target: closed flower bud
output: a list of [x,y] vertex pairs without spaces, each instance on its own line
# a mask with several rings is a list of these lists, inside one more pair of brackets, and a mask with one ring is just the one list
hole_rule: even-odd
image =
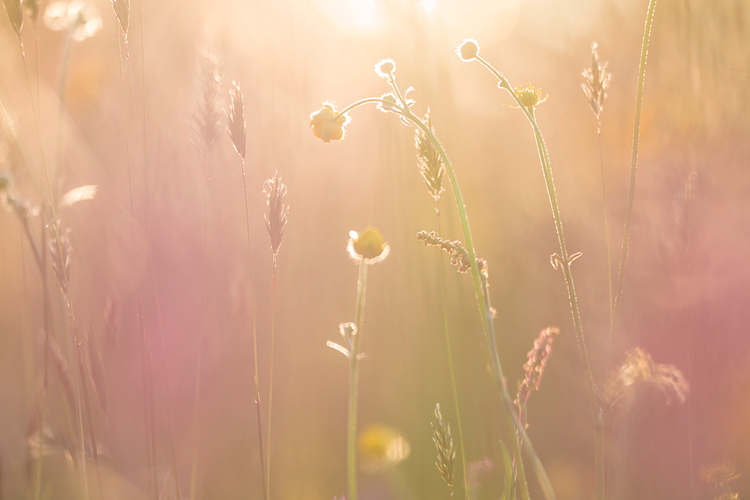
[[384,78],[388,78],[395,70],[395,62],[391,59],[383,59],[375,65],[375,71],[380,77]]
[[468,62],[476,58],[479,52],[479,47],[476,41],[472,39],[465,39],[462,43],[457,50],[457,54],[463,61]]

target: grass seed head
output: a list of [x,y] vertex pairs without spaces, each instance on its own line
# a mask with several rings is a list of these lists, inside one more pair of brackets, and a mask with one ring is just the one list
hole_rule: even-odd
[[525,376],[519,384],[518,392],[514,403],[520,407],[526,404],[531,393],[539,390],[544,370],[550,355],[555,338],[559,333],[559,329],[555,327],[548,327],[541,331],[534,343],[533,348],[527,353],[527,361],[524,366],[524,370]]
[[227,128],[230,138],[235,149],[243,161],[246,156],[246,123],[244,117],[244,110],[243,97],[239,83],[233,81],[229,89],[230,103],[229,110],[226,111],[227,124]]
[[581,87],[597,120],[600,120],[604,100],[606,97],[611,77],[611,75],[607,70],[607,63],[600,64],[597,47],[599,45],[592,43],[591,66],[582,72],[584,82]]
[[439,471],[441,476],[448,486],[452,489],[454,482],[454,475],[456,448],[452,439],[450,427],[443,419],[440,408],[439,403],[437,403],[434,412],[435,421],[430,423],[433,431],[433,441],[436,447],[437,455],[436,465]]
[[[418,128],[416,129],[415,142],[417,153],[418,165],[422,176],[427,186],[429,193],[437,203],[443,190],[442,182],[444,171],[444,167],[438,151],[422,130]],[[429,128],[432,129],[428,111],[425,120]]]
[[220,110],[222,106],[219,100],[223,78],[222,63],[219,56],[208,49],[200,51],[199,70],[199,91],[196,106],[192,119],[193,136],[191,141],[201,155],[205,157],[209,155],[220,133],[222,120]]
[[23,23],[23,17],[22,0],[4,0],[5,7],[8,17],[13,28],[17,35],[20,37]]
[[280,177],[277,171],[273,178],[266,180],[263,187],[263,191],[267,199],[268,214],[265,217],[266,225],[270,240],[274,260],[276,259],[283,237],[288,215],[288,206],[284,204],[287,188],[282,182]]

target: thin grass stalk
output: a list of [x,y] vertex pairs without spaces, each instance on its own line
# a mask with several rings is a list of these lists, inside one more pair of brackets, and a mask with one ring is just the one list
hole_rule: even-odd
[[267,442],[267,451],[266,479],[268,490],[268,494],[270,499],[271,485],[271,448],[272,414],[273,393],[274,365],[275,321],[276,289],[276,258],[274,255],[273,262],[273,277],[271,301],[271,330],[270,353],[270,367],[269,386],[268,409]]
[[[129,198],[132,221],[133,225],[135,222],[134,203],[133,199],[132,176],[131,160],[130,145],[126,94],[124,70],[123,69],[123,63],[122,46],[120,42],[120,27],[117,30],[118,62],[118,66],[121,83],[121,90],[123,109],[123,115],[125,130],[126,159],[128,180]],[[123,32],[123,36],[127,38],[127,33]]]
[[358,346],[361,332],[366,295],[367,267],[368,265],[363,258],[359,263],[357,286],[357,296],[355,308],[355,319],[356,331],[352,343],[353,350],[349,355],[349,389],[347,423],[347,477],[348,493],[347,500],[357,500],[357,424],[358,402]]
[[[470,270],[474,284],[476,298],[484,335],[490,347],[490,358],[494,381],[496,383],[506,416],[506,422],[512,435],[517,430],[524,439],[524,446],[535,466],[535,470],[548,500],[555,500],[555,495],[543,466],[522,426],[514,416],[512,408],[512,400],[508,391],[507,384],[500,361],[494,336],[489,333],[494,330],[492,314],[487,309],[482,281],[476,260],[476,256],[465,206],[455,173],[449,158],[437,138],[429,127],[406,108],[403,115],[423,131],[438,151],[448,174],[456,203],[464,237],[464,243],[469,256]],[[520,457],[520,450],[513,450]],[[521,467],[519,474],[524,471]],[[520,480],[525,482],[525,477]]]
[[[42,140],[38,114],[33,111],[36,133],[41,155],[47,191],[48,201],[50,207],[58,254],[62,255],[63,251],[58,218],[50,177]],[[69,325],[76,344],[80,344],[76,319],[69,287],[67,271],[63,265],[62,272],[65,286],[64,299],[69,318]],[[77,399],[77,409],[78,425],[81,438],[80,456],[85,499],[89,498],[83,426],[83,419],[79,399]],[[26,77],[27,87],[31,103],[34,109],[33,93],[29,79],[23,44],[19,33],[18,39]],[[98,455],[95,443],[96,437],[92,433],[91,438],[97,476],[100,477]],[[99,482],[100,491],[102,489],[101,480]],[[91,415],[88,420],[92,420]]]
[[560,257],[553,256],[557,264],[561,267],[568,293],[577,341],[584,368],[586,382],[595,428],[595,459],[596,481],[596,500],[604,500],[605,494],[603,453],[604,445],[604,428],[601,419],[601,411],[598,403],[596,387],[594,383],[582,328],[579,308],[571,268],[571,263],[578,255],[569,256],[567,248],[548,152],[543,137],[535,119],[533,107],[526,107],[512,88],[509,82],[487,62],[477,54],[476,59],[498,79],[501,87],[509,92],[518,106],[523,112],[533,129],[542,168],[560,248]]
[[[612,273],[611,248],[608,218],[608,211],[606,191],[603,161],[603,154],[601,124],[601,120],[599,117],[598,122],[598,144],[600,164],[600,170],[602,182],[603,208],[603,213],[605,232],[607,259],[608,283],[609,310],[610,324],[612,324],[614,313],[614,297]],[[608,341],[607,354],[607,371],[609,371],[612,356],[613,334],[613,330],[611,327]]]
[[[439,252],[440,256],[440,270],[439,275],[441,294],[442,308],[442,312],[448,359],[448,364],[451,382],[451,386],[457,422],[460,454],[461,454],[462,476],[462,482],[464,490],[464,497],[468,500],[469,494],[467,484],[467,473],[466,460],[461,413],[459,407],[458,393],[454,367],[448,318],[444,264],[444,257],[443,252]],[[436,209],[438,233],[442,235],[440,213],[437,201],[436,203]]]
[[137,313],[139,322],[140,336],[141,360],[143,373],[144,407],[147,435],[147,467],[149,476],[150,488],[152,488],[153,500],[158,500],[159,496],[158,481],[156,448],[155,439],[155,423],[153,389],[153,363],[147,342],[142,305],[139,300]]
[[625,268],[627,260],[635,194],[635,188],[639,143],[641,116],[646,63],[655,8],[657,0],[649,0],[639,64],[639,70],[637,84],[633,139],[629,188],[626,215],[621,254],[618,272],[618,281],[614,304],[614,312],[610,328],[612,332],[616,331],[623,293]]
[[254,294],[252,260],[252,242],[250,233],[249,208],[245,167],[245,161],[242,156],[240,163],[243,181],[244,204],[246,220],[246,231],[248,250],[248,267],[250,286],[250,301],[252,321],[252,329],[254,372],[254,400],[256,408],[259,443],[259,453],[261,473],[261,481],[263,496],[265,500],[269,500],[266,479],[266,475],[264,462],[265,456],[263,448],[262,422],[261,417],[259,384],[258,367],[257,333]]

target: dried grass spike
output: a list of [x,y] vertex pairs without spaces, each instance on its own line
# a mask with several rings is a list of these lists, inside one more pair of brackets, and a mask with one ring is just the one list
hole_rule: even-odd
[[[417,151],[418,166],[431,196],[438,202],[441,194],[445,190],[442,186],[442,182],[444,171],[443,163],[437,150],[421,129],[417,129],[415,137],[415,143]],[[433,130],[428,112],[425,117],[425,121],[430,129]]]
[[527,361],[524,366],[525,377],[519,384],[518,392],[515,400],[515,404],[522,408],[526,405],[531,393],[539,390],[544,370],[550,355],[555,338],[560,333],[558,328],[554,327],[549,327],[542,330],[537,338],[534,342],[533,348],[527,353]]
[[600,64],[597,47],[599,46],[595,43],[592,44],[591,64],[590,68],[585,69],[582,74],[585,82],[580,86],[587,98],[593,113],[599,122],[604,100],[606,96],[610,81],[612,75],[606,70],[607,63]]
[[23,0],[23,7],[27,10],[27,14],[35,26],[38,20],[40,8],[39,1],[37,0]]
[[610,406],[614,404],[629,392],[637,385],[645,384],[658,389],[665,394],[668,404],[674,397],[682,403],[686,400],[689,390],[689,385],[680,370],[672,365],[654,363],[649,353],[640,348],[635,348],[627,352],[625,362],[621,365],[616,373],[612,375],[606,386],[606,398]]
[[436,465],[442,477],[451,490],[451,497],[454,481],[454,473],[456,449],[452,439],[449,423],[444,423],[439,404],[438,402],[434,411],[435,421],[430,423],[433,431],[433,440],[435,444],[437,452],[437,456]]
[[221,130],[221,119],[219,98],[223,79],[222,64],[218,55],[205,49],[200,51],[199,70],[199,92],[196,107],[192,119],[193,136],[191,141],[201,155],[205,157],[209,155]]
[[233,81],[229,90],[230,102],[229,110],[225,112],[227,120],[227,129],[231,140],[235,149],[244,162],[246,155],[246,123],[244,117],[244,111],[243,96],[238,82]]
[[23,19],[22,0],[4,0],[5,7],[8,15],[8,17],[15,32],[20,38],[23,23]]
[[275,261],[282,242],[288,215],[288,207],[284,203],[287,192],[287,188],[282,182],[277,171],[273,178],[266,180],[264,184],[263,191],[267,199],[268,213],[265,217],[266,225],[271,244],[274,261]]

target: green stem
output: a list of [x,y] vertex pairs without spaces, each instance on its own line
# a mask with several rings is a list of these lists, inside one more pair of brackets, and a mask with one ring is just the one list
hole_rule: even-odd
[[[601,118],[598,118],[598,144],[600,164],[600,171],[602,183],[603,207],[603,212],[607,258],[608,284],[609,309],[610,323],[611,325],[614,313],[613,304],[613,290],[612,273],[611,250],[608,219],[608,211],[606,189],[603,162],[602,133],[601,135]],[[610,328],[607,350],[607,373],[609,373],[612,352],[613,338],[613,332]]]
[[267,463],[266,467],[268,494],[270,499],[271,485],[271,442],[272,416],[274,361],[275,321],[276,285],[276,258],[274,255],[273,260],[273,280],[271,300],[271,330],[270,353],[270,368],[269,387],[268,410],[267,443]]
[[367,264],[364,260],[360,260],[359,267],[357,289],[357,299],[355,309],[355,320],[356,330],[353,336],[352,349],[349,355],[349,390],[347,436],[347,475],[348,493],[347,500],[357,500],[357,424],[358,380],[358,346],[361,335],[366,294]]
[[264,463],[265,458],[263,448],[262,422],[261,418],[260,401],[258,366],[257,332],[254,297],[252,257],[252,249],[250,230],[248,200],[245,167],[245,161],[241,157],[241,168],[243,180],[245,213],[246,219],[246,231],[248,250],[248,263],[250,287],[250,302],[252,321],[253,354],[254,358],[254,399],[256,408],[259,443],[259,459],[261,471],[261,481],[263,496],[264,500],[269,500],[267,490],[265,466]]
[[636,97],[636,107],[635,112],[629,189],[626,213],[626,217],[621,254],[618,273],[618,283],[614,303],[614,312],[610,328],[612,332],[616,329],[623,292],[625,267],[628,253],[635,191],[635,186],[639,144],[640,127],[646,62],[655,8],[656,0],[650,0],[648,7],[640,57]]
[[535,118],[533,107],[524,106],[517,94],[512,88],[508,80],[483,59],[477,55],[476,59],[500,81],[500,87],[508,91],[518,106],[524,113],[533,129],[542,168],[560,248],[560,262],[568,294],[577,342],[584,367],[584,372],[595,428],[595,459],[596,481],[596,500],[603,500],[605,495],[605,485],[603,453],[604,441],[604,429],[601,412],[596,395],[597,391],[594,382],[584,338],[580,314],[571,267],[572,259],[568,253],[548,151],[542,135]]
[[[440,252],[440,271],[439,273],[444,327],[452,392],[456,414],[462,469],[462,479],[464,490],[464,496],[467,500],[469,496],[469,491],[467,485],[467,479],[466,456],[464,442],[463,429],[458,397],[458,393],[455,374],[451,344],[447,305],[444,266],[444,257],[443,252]],[[439,208],[436,206],[438,233],[442,234]]]
[[355,102],[351,104],[342,110],[337,113],[334,118],[342,115],[355,108],[365,104],[372,103],[380,103],[385,104],[384,100],[380,98],[367,98]]
[[484,335],[490,347],[490,358],[493,378],[498,390],[506,417],[510,423],[509,428],[512,437],[514,429],[518,431],[522,438],[525,450],[531,459],[538,479],[548,500],[552,500],[556,498],[545,470],[525,430],[518,420],[512,406],[512,400],[509,393],[499,357],[494,336],[489,336],[493,319],[485,304],[482,281],[478,267],[466,209],[454,170],[450,161],[442,146],[435,135],[429,127],[406,107],[403,111],[403,116],[412,122],[423,131],[437,150],[442,160],[449,177],[455,200],[464,237],[464,241],[469,257],[470,267],[478,307]]

